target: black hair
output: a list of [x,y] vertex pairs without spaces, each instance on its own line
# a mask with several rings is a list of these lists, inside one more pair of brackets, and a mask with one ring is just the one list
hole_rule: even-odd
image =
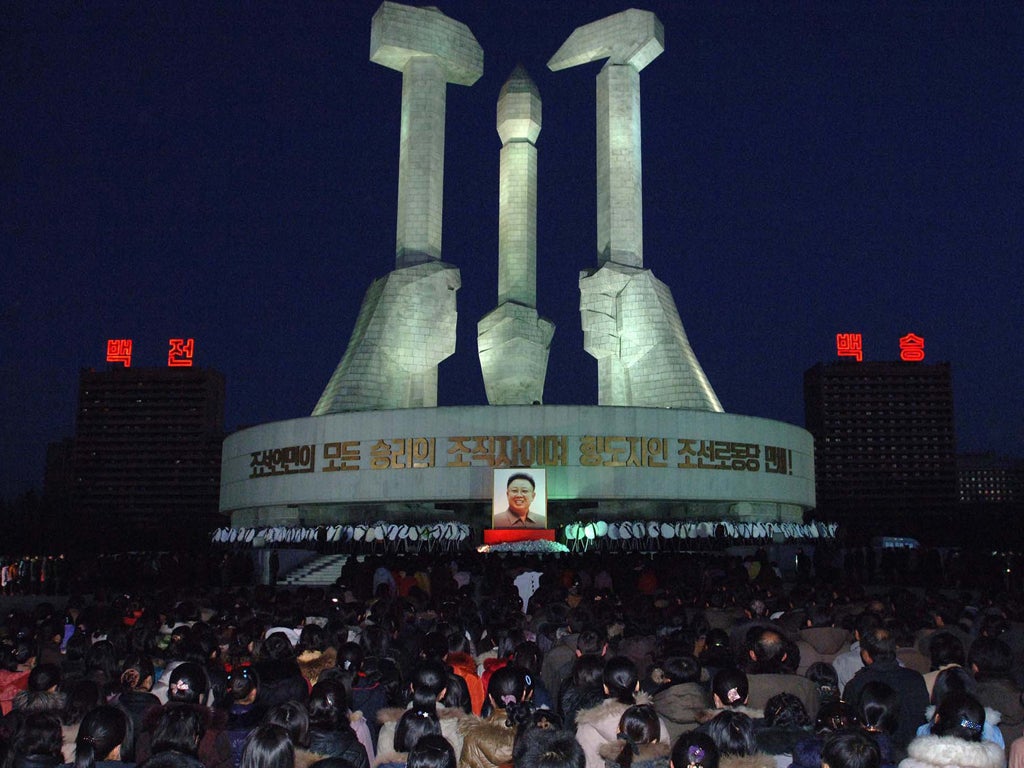
[[893,633],[883,627],[877,627],[861,636],[861,649],[866,652],[873,662],[882,661],[891,661],[895,659],[897,647]]
[[938,632],[931,637],[929,647],[931,667],[933,671],[951,664],[963,665],[965,661],[965,654],[963,642],[956,636],[949,632]]
[[628,706],[622,713],[617,728],[616,738],[624,742],[623,748],[614,762],[624,768],[631,768],[635,748],[640,745],[659,742],[660,736],[660,720],[653,706],[649,704]]
[[572,732],[558,729],[536,730],[534,737],[528,740],[520,758],[514,762],[515,768],[584,768],[586,761],[585,753]]
[[629,705],[633,704],[639,678],[636,664],[626,656],[614,656],[605,663],[602,679],[604,685],[607,689],[609,698]]
[[85,715],[92,709],[99,705],[102,701],[100,686],[92,680],[85,679],[66,682],[64,705],[61,714],[62,725],[70,726],[80,723]]
[[931,730],[932,734],[938,736],[954,736],[967,741],[977,742],[982,740],[982,735],[985,722],[985,708],[973,695],[966,693],[951,693],[945,697],[936,710]]
[[444,694],[440,700],[440,702],[444,707],[454,709],[461,709],[467,714],[472,714],[472,704],[471,695],[466,680],[453,672],[448,672],[447,681]]
[[155,677],[155,671],[153,663],[148,656],[133,654],[126,658],[121,668],[120,682],[123,690],[139,690],[144,681],[149,678],[151,687]]
[[309,718],[307,709],[304,705],[294,700],[290,700],[275,706],[267,712],[263,719],[263,723],[279,725],[287,731],[292,742],[296,747],[305,748],[309,746]]
[[282,632],[274,632],[264,639],[260,647],[260,655],[261,659],[280,661],[294,658],[295,654],[293,646],[287,636]]
[[719,751],[715,742],[708,734],[694,730],[680,735],[674,744],[671,753],[670,764],[672,768],[719,768]]
[[259,690],[259,679],[257,671],[251,666],[240,666],[233,668],[227,679],[227,687],[233,700],[237,702],[242,702]]
[[93,768],[96,762],[105,760],[117,746],[121,746],[124,753],[129,754],[134,746],[134,727],[130,716],[120,707],[109,705],[100,705],[91,710],[82,718],[75,744],[74,768]]
[[168,681],[167,700],[171,702],[206,705],[210,688],[209,677],[204,667],[196,662],[183,662],[175,667],[170,673]]
[[745,756],[754,753],[757,747],[753,729],[753,721],[748,715],[732,710],[725,710],[710,721],[707,727],[708,734],[714,741],[721,755],[730,755]]
[[823,766],[827,764],[828,768],[878,768],[881,764],[881,753],[878,743],[867,734],[857,731],[840,731],[830,735],[825,741],[822,748],[821,761]]
[[673,684],[692,683],[699,682],[701,677],[701,665],[693,656],[672,656],[664,659],[660,665],[665,677]]
[[575,686],[590,688],[601,688],[604,669],[604,659],[599,655],[585,654],[578,657],[574,663],[571,675],[571,681]]
[[764,718],[768,726],[784,728],[802,728],[810,725],[811,720],[802,701],[795,695],[783,692],[771,696],[764,705]]
[[190,704],[170,702],[166,705],[162,711],[152,736],[151,753],[155,754],[159,752],[168,751],[180,752],[195,756],[197,755],[199,743],[205,732],[204,716],[200,710]]
[[712,680],[712,693],[718,697],[724,707],[736,707],[744,704],[747,700],[749,689],[749,684],[747,676],[743,671],[735,668],[727,668],[717,671]]
[[529,718],[518,724],[513,741],[512,752],[512,764],[517,766],[539,733],[552,730],[559,730],[563,728],[563,718],[554,711],[541,708],[532,711]]
[[440,723],[436,713],[413,708],[405,711],[396,726],[394,738],[394,745],[397,751],[405,753],[409,752],[422,736],[429,735],[441,735]]
[[326,650],[330,643],[330,639],[327,630],[315,623],[305,624],[300,634],[297,650],[300,652],[309,650],[322,652]]
[[350,728],[346,715],[349,709],[349,694],[341,680],[324,680],[316,683],[311,690],[308,703],[309,720],[311,729],[335,730],[339,729]]
[[20,728],[11,740],[4,765],[16,763],[18,757],[34,756],[47,756],[56,758],[56,764],[62,763],[62,732],[59,718],[53,712],[38,712],[25,715]]
[[530,483],[531,486],[535,491],[536,485],[534,478],[527,473],[517,472],[509,476],[506,485],[507,489],[515,480],[524,480]]
[[489,679],[487,693],[492,700],[495,707],[506,710],[522,702],[526,692],[525,672],[513,665],[507,665],[494,671]]
[[337,656],[337,666],[346,671],[357,673],[362,667],[364,656],[364,649],[358,642],[346,642],[338,649]]
[[287,731],[279,725],[265,723],[252,730],[245,740],[239,768],[294,768],[295,759],[294,748]]
[[880,681],[871,681],[864,685],[860,694],[858,709],[858,714],[862,727],[870,731],[880,731],[892,737],[898,725],[901,701],[898,693],[889,685]]
[[45,692],[56,686],[61,682],[62,676],[61,668],[55,664],[49,663],[43,663],[34,667],[29,674],[27,682],[27,690],[31,692]]
[[840,700],[820,705],[815,721],[814,729],[817,734],[821,734],[843,730],[855,729],[859,727],[859,718],[855,709],[850,705]]
[[811,664],[805,672],[805,676],[814,683],[818,690],[820,703],[826,703],[838,700],[839,692],[838,674],[832,664],[820,661]]
[[931,702],[937,706],[946,696],[952,693],[969,693],[974,694],[976,690],[976,681],[967,670],[961,667],[951,667],[942,671],[936,676],[932,690]]
[[1013,653],[1008,644],[998,638],[988,637],[978,637],[972,642],[968,655],[968,665],[976,666],[975,677],[979,682],[994,679],[1000,679],[1009,677],[1013,661]]
[[413,708],[426,713],[437,715],[437,698],[447,686],[449,678],[448,667],[440,660],[424,660],[414,670],[410,682],[412,693],[411,703]]
[[429,734],[421,737],[409,751],[406,764],[407,768],[456,768],[457,759],[452,746],[442,735]]

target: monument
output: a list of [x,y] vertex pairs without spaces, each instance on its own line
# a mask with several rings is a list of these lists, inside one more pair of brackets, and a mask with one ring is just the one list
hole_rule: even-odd
[[[255,426],[233,434],[224,442],[220,508],[237,528],[362,525],[366,531],[448,524],[483,532],[500,504],[514,511],[525,489],[513,486],[527,475],[532,492],[542,476],[548,526],[575,540],[584,522],[588,537],[617,530],[635,542],[639,535],[701,535],[723,520],[728,525],[796,525],[814,502],[813,440],[806,430],[780,422],[724,412],[690,345],[669,288],[643,266],[640,72],[664,51],[664,29],[649,11],[628,10],[577,28],[548,62],[553,71],[607,58],[597,78],[597,265],[580,272],[580,310],[586,350],[598,360],[598,405],[542,405],[553,325],[537,313],[537,142],[541,128],[541,92],[524,69],[517,67],[502,86],[496,105],[500,144],[497,306],[478,323],[478,353],[489,405],[437,406],[437,364],[454,353],[459,269],[442,261],[441,224],[444,170],[445,95],[448,84],[472,85],[483,73],[483,54],[470,29],[434,8],[414,8],[384,1],[371,21],[370,60],[403,73],[395,268],[369,286],[345,352],[310,416]],[[508,474],[506,485],[495,484],[498,471]]]

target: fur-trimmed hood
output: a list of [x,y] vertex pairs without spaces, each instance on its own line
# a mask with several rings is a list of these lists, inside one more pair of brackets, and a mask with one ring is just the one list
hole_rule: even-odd
[[307,650],[302,652],[296,658],[301,674],[311,685],[315,685],[320,674],[327,669],[335,667],[337,662],[337,650],[329,646],[325,651]]
[[[668,760],[672,749],[670,744],[659,742],[655,743],[638,745],[638,752],[633,757],[633,765],[642,762],[652,762],[658,760]],[[599,749],[599,754],[606,762],[615,762],[627,742],[618,740],[606,742]]]
[[956,766],[960,768],[1002,768],[1005,762],[1004,751],[1000,746],[991,741],[971,742],[952,736],[929,736],[916,737],[908,746],[908,757],[899,763],[900,768],[932,768],[936,766]]
[[380,766],[397,765],[406,765],[408,761],[408,753],[394,752],[387,752],[376,757],[373,763],[373,768],[380,768]]
[[[578,712],[576,718],[577,727],[585,725],[594,725],[603,721],[612,716],[616,717],[616,725],[623,712],[631,705],[610,698],[606,699],[596,706]],[[653,704],[652,698],[644,692],[638,692],[635,696],[635,704]]]
[[[985,715],[985,725],[998,726],[1001,721],[1002,717],[1000,712],[990,707],[984,707]],[[925,711],[926,722],[931,723],[934,719],[936,707],[934,704],[929,704]]]
[[759,752],[744,756],[734,755],[721,755],[719,762],[720,768],[776,768],[777,764],[774,756]]

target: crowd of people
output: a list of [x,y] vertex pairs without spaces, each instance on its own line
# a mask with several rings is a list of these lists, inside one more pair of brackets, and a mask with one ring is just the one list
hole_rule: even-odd
[[766,557],[658,560],[624,554],[599,558],[399,557],[350,558],[334,587],[285,589],[262,585],[201,586],[151,579],[134,591],[93,590],[90,597],[40,601],[7,615],[0,630],[0,768],[139,765],[220,768],[728,768],[938,768],[1024,768],[1024,605],[1013,592],[890,588],[873,591],[853,582],[807,578],[785,584]]

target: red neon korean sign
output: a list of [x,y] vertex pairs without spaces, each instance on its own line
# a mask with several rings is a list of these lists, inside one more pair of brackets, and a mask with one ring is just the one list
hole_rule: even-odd
[[[852,357],[860,363],[863,359],[863,344],[862,333],[837,333],[836,338],[836,352],[838,357]],[[900,360],[918,362],[925,360],[925,339],[911,332],[899,338]]]
[[107,344],[106,361],[113,363],[122,363],[126,369],[131,366],[132,348],[133,344],[132,339],[108,339]]

